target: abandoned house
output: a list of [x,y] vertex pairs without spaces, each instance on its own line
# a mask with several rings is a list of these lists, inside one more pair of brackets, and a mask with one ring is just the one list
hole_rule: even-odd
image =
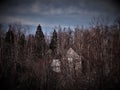
[[51,65],[53,71],[58,73],[62,71],[62,67],[67,67],[67,71],[69,68],[69,72],[70,71],[74,70],[72,69],[77,70],[81,70],[81,56],[80,56],[71,48],[69,48],[66,53],[65,57],[54,59],[52,60]]

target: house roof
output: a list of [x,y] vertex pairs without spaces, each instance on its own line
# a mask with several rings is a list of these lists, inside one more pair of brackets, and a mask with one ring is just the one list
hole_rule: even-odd
[[67,52],[66,57],[71,58],[79,58],[80,56],[71,48],[69,48]]

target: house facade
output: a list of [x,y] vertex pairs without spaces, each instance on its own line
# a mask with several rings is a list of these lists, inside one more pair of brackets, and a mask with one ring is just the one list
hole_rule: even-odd
[[53,71],[59,73],[60,71],[61,73],[63,69],[65,69],[70,72],[72,72],[74,70],[81,70],[81,56],[80,56],[71,48],[69,48],[66,53],[65,57],[57,59],[53,59],[51,65]]

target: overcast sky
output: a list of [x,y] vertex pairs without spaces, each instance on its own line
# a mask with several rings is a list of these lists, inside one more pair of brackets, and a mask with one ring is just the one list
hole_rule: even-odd
[[89,25],[90,21],[93,17],[102,16],[109,17],[110,19],[115,17],[120,16],[120,12],[119,7],[120,5],[119,0],[2,0],[4,1],[0,1],[0,23],[7,23],[20,22],[23,24],[27,25],[36,26],[39,24],[40,24],[44,27],[42,28],[48,29],[58,25],[65,26],[69,26],[71,27],[77,25]]

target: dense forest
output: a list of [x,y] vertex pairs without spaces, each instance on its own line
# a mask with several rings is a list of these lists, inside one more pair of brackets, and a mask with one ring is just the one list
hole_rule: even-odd
[[[36,26],[36,31],[35,35],[30,34],[26,35],[24,31],[26,28],[23,26],[19,24],[13,24],[9,25],[8,31],[5,32],[1,24],[0,27],[0,90],[36,90],[112,90],[120,88],[120,18],[117,18],[114,23],[113,23],[109,25],[104,24],[101,22],[95,22],[90,26],[92,27],[86,28],[77,26],[73,29],[69,28],[63,28],[60,26],[54,29],[53,33],[49,36],[44,34],[42,30],[42,26],[39,24],[37,28]],[[64,63],[67,63],[64,57],[66,52],[69,48],[73,48],[80,56],[84,57],[82,60],[82,70],[75,71],[77,70],[73,70],[72,74],[70,74],[66,71],[67,65]],[[61,66],[62,72],[58,73],[52,71],[51,67],[51,63],[54,58],[60,58],[62,62]]]

